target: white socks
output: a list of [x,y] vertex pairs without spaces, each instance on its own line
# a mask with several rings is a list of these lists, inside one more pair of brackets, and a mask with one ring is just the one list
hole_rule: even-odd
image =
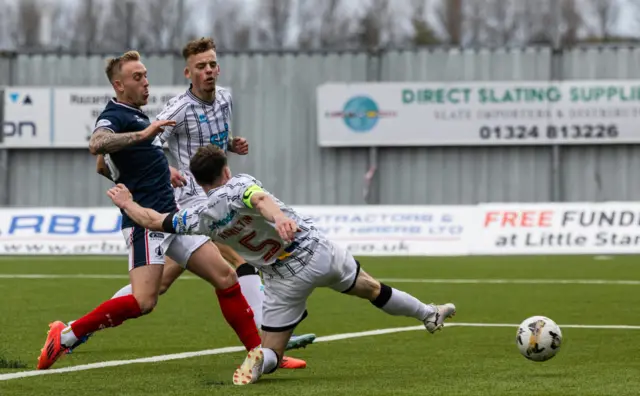
[[254,320],[258,328],[261,328],[262,322],[262,310],[264,298],[264,292],[262,283],[258,271],[253,267],[246,263],[239,266],[236,270],[238,277],[238,281],[240,285],[242,293],[247,301],[253,312],[254,316]]
[[423,322],[426,318],[426,317],[434,312],[434,308],[431,306],[423,303],[416,298],[400,290],[381,284],[381,291],[379,296],[371,303],[373,304],[387,313],[391,315],[413,317]]
[[113,295],[112,299],[115,298],[125,296],[131,294],[132,294],[132,286],[129,284],[120,289],[120,290]]
[[70,347],[74,345],[78,340],[77,336],[74,333],[71,328],[71,323],[73,323],[74,322],[70,322],[68,326],[63,329],[61,333],[61,343],[63,346]]
[[276,353],[272,349],[266,348],[262,348],[263,353],[264,355],[264,359],[262,369],[262,374],[268,374],[272,372],[277,368],[278,364],[278,358]]

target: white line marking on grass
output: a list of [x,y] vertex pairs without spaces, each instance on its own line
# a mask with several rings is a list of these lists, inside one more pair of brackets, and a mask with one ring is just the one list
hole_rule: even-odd
[[[68,367],[57,369],[26,371],[0,375],[0,381],[43,375],[80,371],[101,368],[118,366],[141,363],[150,363],[196,357],[229,353],[244,351],[245,347],[227,347],[223,348],[181,353],[128,360],[108,361]],[[383,329],[353,333],[338,334],[316,338],[314,343],[325,342],[376,335],[386,334],[424,329],[424,326],[411,326],[413,327],[393,328]]]
[[[422,279],[400,278],[379,278],[381,282],[408,283],[458,284],[574,284],[597,285],[640,285],[640,280],[617,280],[595,279]],[[129,279],[128,275],[124,274],[0,274],[0,279]],[[183,275],[178,279],[189,280],[195,280],[200,278],[189,275]]]
[[418,279],[396,278],[384,278],[379,281],[402,283],[433,283],[456,284],[570,284],[611,285],[640,285],[640,280],[617,280],[595,279]]
[[17,261],[21,260],[28,261],[77,261],[115,261],[116,259],[127,260],[127,255],[89,255],[85,256],[81,255],[36,255],[21,254],[19,255],[3,254],[0,257],[0,261]]
[[[155,356],[151,357],[128,360],[122,360],[108,361],[89,364],[66,367],[57,369],[24,371],[0,375],[0,381],[10,380],[36,376],[82,371],[94,369],[144,363],[153,363],[174,360],[186,359],[194,357],[240,352],[246,350],[242,347],[238,346],[181,353]],[[314,343],[326,342],[394,333],[424,330],[422,325],[406,327],[381,329],[361,332],[339,334],[315,338]],[[582,325],[560,324],[560,328],[599,329],[607,329],[640,330],[640,326],[622,325]],[[446,327],[506,327],[517,328],[519,324],[483,323],[475,323],[453,322],[447,324]]]
[[596,256],[592,258],[596,261],[607,261],[612,260],[615,258],[611,256],[602,255],[600,256]]
[[201,356],[229,353],[246,350],[242,347],[227,347],[216,349],[199,351],[156,356],[129,360],[120,360],[101,362],[89,364],[67,367],[56,369],[42,370],[26,371],[0,375],[0,381],[43,375],[81,371],[93,369],[119,366],[140,363],[150,363],[189,358]]
[[[129,279],[129,275],[115,274],[0,274],[0,279]],[[194,276],[190,278],[196,279]]]
[[[590,329],[620,330],[640,330],[640,325],[589,325],[567,324],[558,324],[560,328]],[[511,327],[516,328],[520,325],[516,324],[490,323],[473,323],[455,322],[450,323],[446,323],[446,327]]]

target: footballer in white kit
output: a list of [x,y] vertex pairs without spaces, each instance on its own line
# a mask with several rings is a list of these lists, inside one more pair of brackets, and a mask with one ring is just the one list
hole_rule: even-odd
[[189,170],[189,162],[199,147],[212,144],[227,152],[230,144],[230,122],[232,107],[230,91],[222,87],[215,86],[215,99],[213,103],[204,103],[193,94],[189,88],[186,92],[171,99],[157,116],[157,120],[176,120],[176,125],[165,129],[159,138],[162,143],[167,143],[170,155],[184,178],[184,186],[175,189],[176,200],[181,207],[187,207],[206,200],[206,195],[202,187],[198,185]]
[[[298,230],[291,241],[283,241],[273,223],[267,220],[252,206],[251,199],[256,193],[267,194],[261,183],[250,175],[240,174],[229,179],[226,184],[209,192],[207,202],[195,207],[180,210],[172,219],[171,232],[178,234],[210,235],[213,240],[220,241],[234,248],[248,263],[261,270],[264,278],[266,299],[264,304],[262,330],[276,332],[292,329],[306,317],[306,299],[315,286],[327,286],[341,292],[347,292],[354,283],[360,265],[342,250],[336,248],[321,235],[310,218],[302,216],[271,195],[272,199],[283,214],[294,221]],[[309,271],[301,271],[313,261],[315,267]],[[287,298],[283,299],[278,296],[285,294]]]
[[223,150],[211,145],[199,149],[191,160],[190,169],[194,177],[207,193],[207,202],[197,206],[163,214],[136,204],[125,186],[119,185],[109,190],[108,194],[114,203],[139,224],[147,229],[179,234],[201,234],[230,245],[252,265],[262,270],[264,277],[266,298],[263,306],[262,345],[250,351],[242,364],[234,373],[233,382],[237,385],[253,384],[264,374],[272,373],[276,370],[293,330],[307,315],[306,300],[316,287],[328,287],[336,291],[357,296],[367,300],[388,314],[412,317],[422,322],[430,334],[442,328],[445,320],[455,314],[456,308],[450,303],[442,305],[424,304],[411,295],[377,281],[361,269],[359,264],[348,251],[330,241],[314,226],[313,221],[291,209],[262,187],[261,183],[250,175],[242,174],[232,177]]
[[[183,48],[183,56],[186,62],[185,75],[192,83],[184,93],[169,100],[161,113],[157,115],[157,120],[173,120],[177,125],[166,128],[159,138],[162,143],[167,143],[170,155],[173,159],[182,177],[182,185],[174,189],[178,208],[188,208],[203,204],[207,199],[206,194],[190,172],[190,160],[199,148],[210,144],[216,146],[225,152],[230,151],[240,155],[248,155],[248,144],[244,138],[231,138],[231,129],[233,102],[230,90],[216,85],[220,70],[213,40],[208,37],[191,41]],[[217,242],[217,246],[226,260],[235,267],[242,292],[254,311],[254,319],[259,328],[262,324],[262,307],[265,296],[259,272],[250,265],[227,244]],[[168,260],[163,277],[163,284],[170,285],[185,270]],[[315,334],[304,334],[291,337],[287,349],[299,348],[313,342]],[[282,368],[304,368],[307,364],[302,360],[286,356],[281,363]]]
[[[216,85],[220,71],[213,39],[204,38],[191,41],[184,47],[182,54],[186,62],[185,75],[192,83],[184,93],[169,100],[161,113],[157,115],[157,120],[174,120],[176,125],[165,129],[159,137],[162,143],[167,143],[169,152],[182,176],[183,186],[174,189],[178,208],[188,208],[204,204],[208,198],[202,188],[196,181],[189,169],[191,159],[199,148],[211,144],[225,152],[229,151],[241,155],[248,155],[249,147],[245,139],[231,136],[231,127],[233,103],[230,90]],[[235,267],[242,291],[254,312],[254,319],[259,328],[262,324],[262,305],[265,297],[259,272],[250,265],[227,244],[218,242],[217,246],[225,259]],[[290,338],[287,350],[303,347],[315,339],[315,334],[304,334]],[[181,267],[169,264],[162,282],[170,284],[184,271]],[[285,357],[280,365],[284,368],[304,368],[307,364],[302,360],[289,357]]]

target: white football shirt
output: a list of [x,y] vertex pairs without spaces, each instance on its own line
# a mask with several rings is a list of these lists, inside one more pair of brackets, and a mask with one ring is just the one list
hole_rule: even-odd
[[[250,264],[260,269],[265,276],[284,278],[294,275],[309,263],[321,236],[310,217],[302,216],[262,188],[262,184],[250,175],[240,174],[233,177],[224,185],[209,192],[206,204],[183,209],[176,213],[172,219],[175,232],[181,234],[198,234],[210,236],[213,240],[221,242],[235,250]],[[281,239],[273,223],[269,222],[255,209],[250,207],[250,196],[253,191],[261,191],[267,194],[277,203],[284,214],[295,221],[300,229],[291,243],[287,244]]]
[[161,144],[167,143],[171,155],[176,163],[179,170],[188,171],[190,160],[199,147],[209,144],[216,145],[226,152],[228,148],[232,113],[232,100],[230,91],[222,87],[216,87],[215,100],[211,103],[205,102],[195,96],[189,87],[186,92],[169,100],[157,117],[158,120],[175,120],[177,124],[173,127],[167,127],[160,136]]

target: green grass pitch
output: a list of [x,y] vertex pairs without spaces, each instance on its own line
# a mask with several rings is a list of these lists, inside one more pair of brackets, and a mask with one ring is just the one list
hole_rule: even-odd
[[[563,330],[564,342],[558,355],[548,362],[534,363],[520,356],[515,345],[516,327],[449,327],[433,335],[419,330],[317,343],[289,355],[306,359],[309,367],[302,370],[280,370],[249,387],[233,387],[231,376],[245,355],[238,352],[4,380],[2,375],[34,370],[50,320],[71,320],[88,312],[128,282],[126,278],[83,278],[76,275],[127,275],[125,258],[5,257],[0,259],[0,390],[1,396],[16,395],[297,395],[637,395],[640,388],[640,330],[575,328],[562,325],[640,325],[640,283],[512,282],[507,280],[640,280],[640,259],[635,256],[616,256],[602,261],[589,256],[537,257],[409,258],[360,258],[364,269],[379,278],[388,279],[388,284],[408,292],[426,302],[455,302],[459,312],[451,323],[517,324],[531,315],[545,315],[555,320]],[[162,297],[154,313],[101,332],[71,355],[64,356],[53,368],[70,367],[108,361],[125,360],[240,345],[222,317],[213,290],[200,279],[181,279]],[[419,325],[415,320],[388,316],[366,301],[320,289],[309,299],[309,315],[295,333],[313,332],[320,336]],[[15,277],[26,274],[71,275],[67,277]],[[460,279],[473,279],[476,283],[460,283]]]

